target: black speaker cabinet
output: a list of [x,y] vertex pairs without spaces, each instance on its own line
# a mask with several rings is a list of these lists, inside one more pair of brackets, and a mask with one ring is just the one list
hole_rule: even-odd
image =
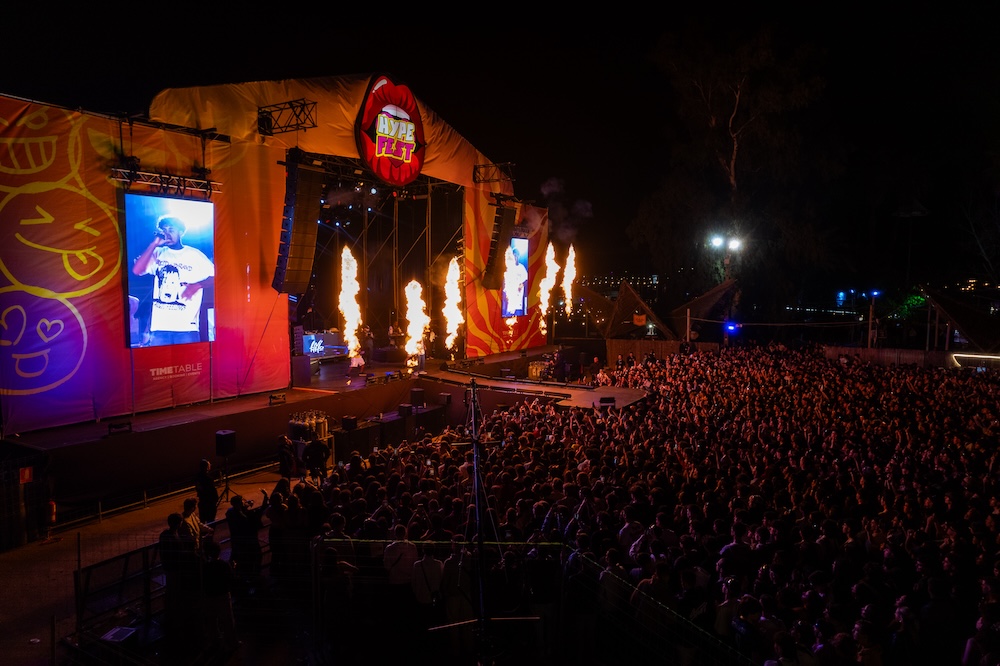
[[347,462],[350,458],[350,453],[354,450],[350,438],[351,432],[343,429],[338,429],[333,431],[333,457],[336,462]]
[[410,400],[411,404],[417,407],[422,407],[426,405],[424,388],[414,387],[410,391]]
[[600,399],[600,405],[614,405],[616,401],[615,396],[602,396]]
[[404,417],[409,416],[413,414],[413,404],[403,403],[398,406],[398,413],[400,417]]
[[236,432],[232,430],[220,430],[216,432],[216,455],[219,457],[227,457],[235,454],[236,448]]
[[337,430],[333,431],[334,439],[334,457],[337,462],[349,462],[352,452],[357,451],[362,458],[370,456],[376,446],[380,446],[381,438],[379,425],[369,422],[358,423],[357,428],[350,430]]
[[356,416],[342,416],[342,425],[343,429],[348,431],[356,429],[358,426],[358,421]]
[[444,409],[441,405],[437,405],[424,409],[419,410],[415,415],[415,426],[422,427],[428,432],[435,433],[443,429],[444,425]]
[[438,404],[443,405],[450,405],[452,402],[452,393],[442,392],[439,395]]
[[380,430],[380,446],[386,447],[390,446],[395,447],[401,443],[403,439],[407,438],[406,422],[407,418],[394,415],[384,415],[378,422]]

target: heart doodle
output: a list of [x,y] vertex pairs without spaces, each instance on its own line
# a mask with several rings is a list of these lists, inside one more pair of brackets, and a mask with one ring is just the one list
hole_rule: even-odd
[[26,329],[26,314],[24,308],[20,305],[14,305],[5,309],[0,315],[0,326],[5,332],[10,330],[7,320],[7,315],[13,311],[20,311],[21,319],[20,328],[13,340],[8,340],[5,334],[0,339],[0,346],[16,346],[20,341]]
[[36,331],[41,339],[47,343],[59,335],[63,331],[64,325],[61,320],[55,320],[50,322],[48,319],[40,319],[36,327]]

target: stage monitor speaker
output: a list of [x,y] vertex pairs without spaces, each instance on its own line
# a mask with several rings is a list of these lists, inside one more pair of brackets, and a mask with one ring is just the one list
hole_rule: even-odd
[[452,402],[452,393],[442,392],[439,395],[438,403],[441,405],[450,405]]
[[326,172],[298,164],[296,153],[289,151],[286,167],[286,187],[279,250],[272,286],[278,293],[295,294],[304,294],[308,289],[311,279],[316,248],[319,215],[322,203],[322,195]]
[[216,455],[223,458],[228,457],[234,454],[236,450],[236,432],[232,430],[220,430],[216,432]]
[[603,407],[609,405],[614,406],[616,402],[615,396],[602,396],[600,399],[600,403]]
[[409,416],[413,414],[413,408],[412,404],[403,403],[398,406],[398,413],[400,417],[404,417]]
[[358,424],[357,416],[342,416],[342,426],[344,430],[348,431],[356,429]]
[[503,285],[503,276],[505,269],[505,264],[503,256],[512,236],[516,220],[516,209],[512,207],[497,206],[489,249],[483,275],[482,281],[484,289],[501,289]]

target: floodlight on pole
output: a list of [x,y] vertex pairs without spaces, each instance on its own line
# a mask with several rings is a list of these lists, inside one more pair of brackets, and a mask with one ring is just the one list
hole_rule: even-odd
[[721,235],[713,235],[709,240],[710,246],[714,249],[724,249],[725,253],[723,257],[723,269],[724,279],[728,280],[730,276],[730,266],[733,254],[742,250],[742,240],[735,237],[725,237]]

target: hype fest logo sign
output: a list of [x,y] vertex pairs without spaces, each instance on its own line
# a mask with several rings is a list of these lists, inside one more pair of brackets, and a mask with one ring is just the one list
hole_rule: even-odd
[[398,84],[387,76],[382,75],[373,78],[362,104],[355,126],[356,139],[360,157],[377,177],[390,185],[403,186],[413,182],[420,173],[425,157],[424,129],[415,98],[407,86]]
[[120,233],[114,209],[93,194],[81,169],[84,117],[63,110],[0,99],[0,291],[0,374],[3,378],[0,395],[29,395],[47,392],[71,379],[82,365],[88,347],[88,328],[75,302],[92,297],[120,271]]

